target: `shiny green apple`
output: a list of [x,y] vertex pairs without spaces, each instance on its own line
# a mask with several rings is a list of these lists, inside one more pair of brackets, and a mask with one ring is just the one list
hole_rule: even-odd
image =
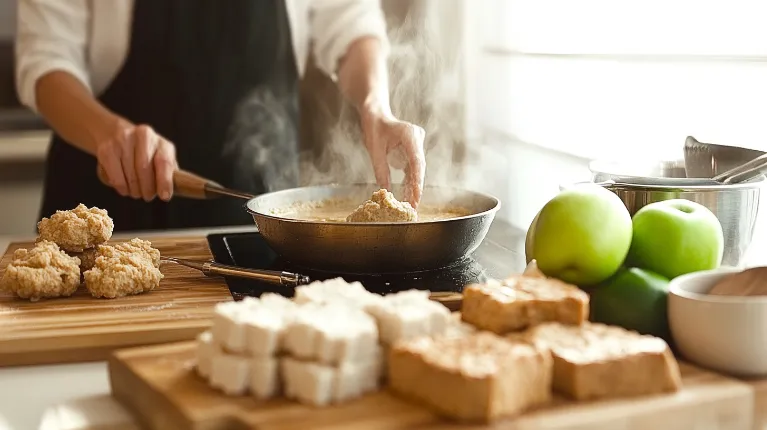
[[533,259],[533,244],[534,232],[536,228],[537,222],[540,215],[540,210],[539,213],[535,216],[528,229],[526,236],[525,246],[526,264],[529,264]]
[[630,247],[632,235],[632,223],[630,214],[623,203],[615,194],[600,186],[593,184],[579,184],[563,191],[553,198],[543,207],[530,227],[526,240],[526,260],[536,259],[539,269],[545,274],[579,286],[588,286],[600,283],[615,273],[621,266]]
[[667,301],[669,280],[654,272],[638,268],[621,268],[617,273],[599,285],[589,291],[590,299],[590,319],[595,322],[619,326],[645,334],[653,335],[670,341],[667,314]]
[[627,260],[631,265],[653,271],[670,279],[687,273],[717,268],[721,264],[724,248],[724,241],[722,227],[716,216],[706,207],[698,203],[683,199],[672,199],[649,204],[637,211],[633,217],[633,235],[632,244]]

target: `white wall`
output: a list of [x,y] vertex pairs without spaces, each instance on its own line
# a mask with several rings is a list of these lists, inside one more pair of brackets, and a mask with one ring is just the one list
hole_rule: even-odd
[[[688,32],[679,32],[676,22],[655,22],[664,33],[651,41],[646,32],[634,31],[651,21],[663,21],[662,14],[639,13],[668,5],[658,0],[619,7],[608,0],[586,0],[590,4],[600,4],[613,15],[613,21],[590,13],[585,5],[564,0],[490,0],[465,3],[463,11],[467,23],[464,33],[466,80],[467,132],[480,160],[483,176],[474,182],[476,187],[501,197],[504,207],[500,217],[525,230],[541,206],[557,193],[560,184],[591,179],[587,164],[591,158],[615,158],[627,160],[639,158],[664,159],[680,157],[685,136],[691,134],[702,140],[766,149],[767,141],[762,138],[767,112],[767,80],[763,79],[767,64],[767,49],[763,43],[755,43],[752,32],[767,32],[764,28],[745,24],[738,30],[737,20],[753,20],[756,13],[744,15],[737,5],[715,8],[709,3],[698,8],[688,1],[692,13],[722,34],[704,41]],[[755,241],[767,241],[767,195],[762,200]],[[613,27],[613,32],[596,30],[591,33],[581,27]],[[549,12],[571,8],[567,14]]]

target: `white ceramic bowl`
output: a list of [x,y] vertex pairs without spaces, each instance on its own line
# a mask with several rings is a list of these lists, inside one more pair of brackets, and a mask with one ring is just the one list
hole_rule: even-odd
[[742,268],[723,267],[715,270],[692,273],[681,276],[672,280],[669,287],[668,314],[671,333],[678,350],[687,361],[717,371],[736,376],[767,376],[767,297],[745,297],[713,296],[706,294],[717,282],[728,275],[742,271]]

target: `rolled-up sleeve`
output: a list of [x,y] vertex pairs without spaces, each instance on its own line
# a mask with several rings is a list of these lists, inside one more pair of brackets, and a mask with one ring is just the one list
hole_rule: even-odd
[[329,76],[334,77],[340,60],[346,53],[350,44],[361,37],[371,36],[380,39],[384,54],[388,54],[389,46],[386,29],[386,24],[379,0],[312,0],[310,24],[314,54],[317,66]]
[[21,102],[32,110],[37,111],[35,88],[39,78],[52,71],[66,71],[81,81],[86,87],[90,88],[86,59],[88,32],[89,9],[86,0],[18,0],[17,31],[15,46],[16,64],[15,68],[17,92]]

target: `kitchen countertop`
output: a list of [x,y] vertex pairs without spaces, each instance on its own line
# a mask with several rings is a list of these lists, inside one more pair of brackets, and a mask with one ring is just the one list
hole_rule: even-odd
[[[103,429],[132,429],[132,418],[123,411],[120,405],[111,399],[106,362],[0,368],[0,430],[64,429],[69,430],[91,428],[105,419],[131,425],[123,428],[109,423]],[[220,232],[239,232],[256,231],[254,226],[142,233],[116,234],[115,238],[141,237],[149,239],[153,236],[168,235],[204,235]],[[90,398],[94,397],[102,399],[96,402],[95,410],[92,402],[86,402],[84,409],[75,408],[74,415],[69,415],[63,420],[46,418],[46,422],[41,426],[41,417],[48,416],[61,409],[52,406],[62,404],[67,405],[82,398]],[[4,252],[10,242],[15,241],[32,240],[33,236],[21,237],[0,236],[0,248]],[[81,413],[94,414],[87,419],[82,419]]]
[[[125,430],[138,430],[131,416],[111,397],[106,362],[0,368],[0,430],[25,430],[38,428],[45,430],[112,429]],[[501,220],[496,220],[490,230],[489,238],[523,252],[524,233]],[[115,235],[114,238],[140,237],[149,239],[153,236],[184,235],[204,235],[222,232],[241,232],[256,231],[252,226],[209,229],[170,231],[145,233],[139,232]],[[31,237],[14,237],[0,236],[0,249],[5,250],[11,241],[31,240]]]
[[[133,419],[110,395],[106,362],[86,363],[39,366],[29,366],[0,369],[0,430],[14,429],[69,430],[100,429],[139,430]],[[511,244],[521,251],[523,243],[522,232],[497,219],[489,236],[498,242]],[[115,235],[115,238],[139,236],[149,238],[160,235],[204,235],[220,232],[255,231],[253,226],[214,229],[173,231],[158,233],[133,233],[125,235]],[[758,230],[754,243],[749,253],[748,266],[767,264],[767,237]],[[5,249],[12,240],[22,240],[30,238],[13,238],[0,236],[0,249]]]

